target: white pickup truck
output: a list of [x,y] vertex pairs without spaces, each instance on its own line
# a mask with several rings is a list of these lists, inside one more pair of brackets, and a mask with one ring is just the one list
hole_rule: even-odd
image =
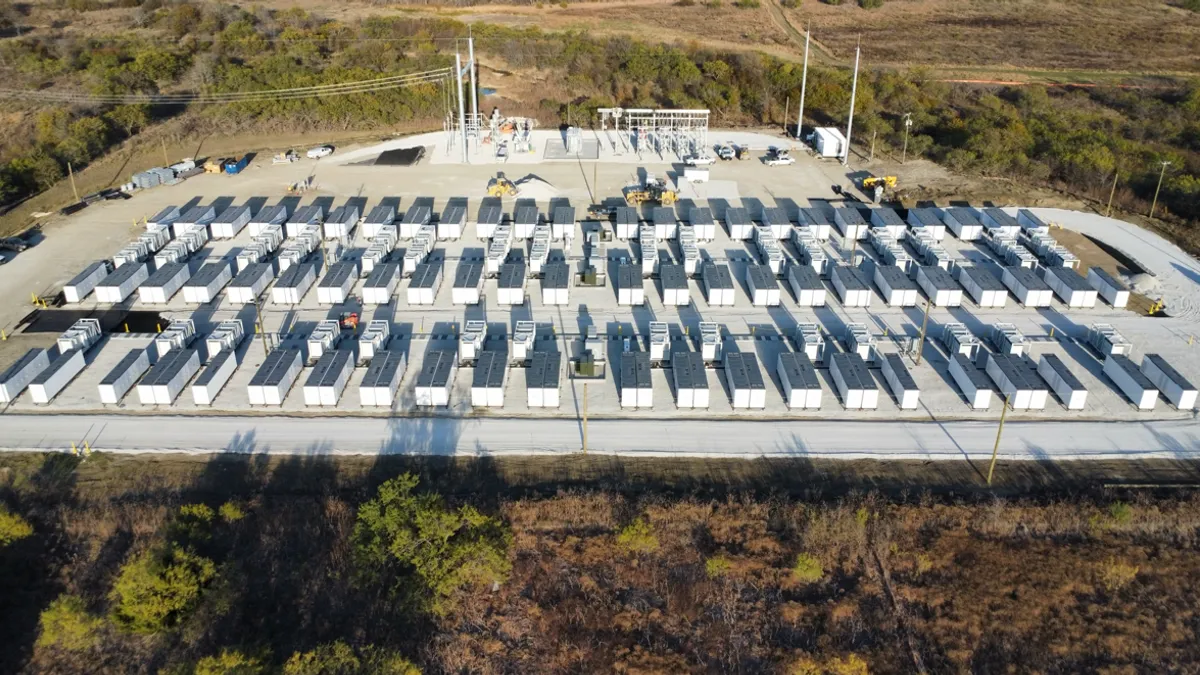
[[712,165],[716,162],[715,158],[707,154],[701,154],[697,155],[691,155],[684,159],[686,165],[695,167]]
[[794,164],[796,160],[792,157],[787,149],[773,147],[768,149],[768,153],[763,162],[768,166],[778,166]]

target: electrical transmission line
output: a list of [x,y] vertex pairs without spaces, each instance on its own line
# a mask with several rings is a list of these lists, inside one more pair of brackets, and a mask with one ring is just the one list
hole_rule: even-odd
[[97,95],[59,90],[24,90],[0,88],[0,98],[6,98],[33,101],[90,104],[175,104],[208,103],[217,104],[300,99],[371,93],[443,81],[453,76],[454,68],[442,68],[423,72],[368,80],[290,88],[233,92],[202,92],[163,94],[131,94]]

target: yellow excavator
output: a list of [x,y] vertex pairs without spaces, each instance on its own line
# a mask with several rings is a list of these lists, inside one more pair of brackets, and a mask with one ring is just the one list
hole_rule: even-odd
[[498,172],[495,178],[490,181],[487,188],[487,196],[500,198],[507,197],[515,197],[518,193],[518,187],[501,172]]

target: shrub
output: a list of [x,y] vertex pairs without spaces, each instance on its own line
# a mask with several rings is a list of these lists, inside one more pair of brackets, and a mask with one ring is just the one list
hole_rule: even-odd
[[1100,567],[1100,580],[1105,589],[1110,593],[1119,591],[1135,579],[1139,571],[1138,567],[1111,559]]
[[758,9],[761,5],[760,0],[735,0],[734,5],[735,6],[741,9]]
[[801,4],[801,0],[781,0],[780,4],[785,8],[790,9],[794,9],[798,8]]
[[706,574],[710,579],[714,579],[725,576],[732,568],[732,563],[723,555],[718,555],[707,559],[705,565]]
[[215,515],[211,507],[203,504],[188,504],[180,507],[179,512],[171,524],[169,530],[169,539],[182,544],[207,542],[211,537],[211,526]]
[[643,518],[638,518],[623,528],[617,536],[617,544],[627,552],[639,554],[648,554],[657,550],[659,543],[649,522]]
[[858,0],[859,6],[865,9],[874,9],[882,7],[884,3],[884,0]]
[[20,516],[9,511],[4,506],[0,505],[0,546],[6,546],[12,543],[30,536],[33,534],[33,528],[27,521]]
[[796,562],[793,568],[793,578],[798,582],[807,584],[816,582],[822,579],[824,575],[824,571],[820,562],[815,556],[807,553],[802,553],[797,556]]
[[360,507],[354,534],[356,558],[361,572],[370,577],[385,573],[411,574],[419,582],[418,595],[423,607],[435,614],[445,614],[452,606],[455,593],[466,587],[503,582],[512,570],[508,555],[512,534],[499,519],[487,516],[467,505],[453,511],[444,505],[440,496],[432,493],[414,494],[420,479],[409,473],[381,484],[376,497]]
[[855,519],[860,528],[865,528],[870,518],[870,513],[866,507],[859,507],[855,513]]
[[826,669],[829,675],[869,675],[869,670],[867,664],[862,658],[855,654],[851,654],[843,658],[832,658],[826,664]]
[[121,628],[140,633],[156,633],[173,626],[196,605],[205,589],[216,576],[215,564],[210,560],[187,551],[175,544],[168,543],[138,554],[123,565],[114,584],[110,597],[114,604],[113,619]]
[[40,632],[36,642],[39,647],[55,647],[70,651],[83,651],[95,647],[99,642],[99,632],[104,626],[103,620],[90,614],[81,598],[64,594],[55,599],[41,614],[39,620]]
[[695,0],[677,0],[673,5],[680,7],[691,7],[695,5]]
[[242,520],[246,515],[244,510],[239,503],[232,501],[228,501],[221,505],[218,512],[222,519],[228,523],[232,523]]
[[1132,519],[1134,514],[1133,507],[1127,503],[1118,501],[1110,505],[1108,510],[1108,514],[1114,524],[1123,525],[1128,524]]
[[250,656],[237,651],[222,650],[218,655],[205,657],[198,661],[194,670],[194,675],[259,675],[267,672],[267,666],[258,658]]
[[311,651],[294,653],[283,668],[283,675],[420,675],[420,670],[412,662],[389,650],[369,646],[357,652],[344,642],[339,641],[320,645]]

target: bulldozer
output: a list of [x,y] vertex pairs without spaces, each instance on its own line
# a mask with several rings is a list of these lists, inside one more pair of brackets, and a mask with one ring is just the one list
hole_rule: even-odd
[[895,189],[897,185],[897,176],[869,176],[862,179],[861,185],[863,190],[872,190],[877,186],[881,186],[889,190]]
[[644,184],[627,187],[624,192],[626,203],[631,206],[638,206],[646,202],[656,202],[663,206],[673,206],[677,200],[677,194],[675,190],[669,188],[665,180],[655,178],[653,174],[647,172]]
[[515,197],[518,193],[518,187],[501,172],[498,172],[495,178],[490,181],[487,188],[487,196],[500,198],[507,197]]

